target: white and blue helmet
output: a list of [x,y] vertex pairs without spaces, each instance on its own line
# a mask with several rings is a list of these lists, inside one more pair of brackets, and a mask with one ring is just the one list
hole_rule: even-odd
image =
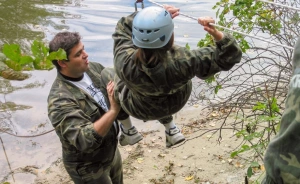
[[157,7],[148,7],[143,9],[134,17],[132,29],[132,38],[134,45],[135,45],[141,48],[160,48],[166,45],[169,41],[173,33],[174,28],[174,24],[170,13],[163,8]]

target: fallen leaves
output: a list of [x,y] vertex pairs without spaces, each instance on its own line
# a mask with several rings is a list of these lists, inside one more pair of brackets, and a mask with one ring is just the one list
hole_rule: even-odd
[[162,153],[158,154],[159,159],[160,158],[163,158],[167,155],[165,154],[160,154]]
[[193,175],[191,176],[189,176],[185,177],[185,181],[189,181],[195,178],[194,177]]
[[137,161],[140,165],[142,162],[143,164],[144,158],[137,158]]

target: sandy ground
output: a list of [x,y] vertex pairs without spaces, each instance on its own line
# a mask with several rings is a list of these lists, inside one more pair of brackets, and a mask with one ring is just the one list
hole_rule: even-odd
[[[230,158],[230,153],[240,144],[241,140],[237,139],[231,130],[222,130],[222,140],[219,145],[217,141],[219,136],[218,132],[214,135],[212,131],[207,132],[208,129],[214,129],[220,126],[220,122],[206,121],[205,116],[200,109],[192,107],[176,114],[175,119],[178,125],[182,130],[186,137],[186,142],[172,148],[165,148],[165,142],[164,127],[160,124],[154,121],[143,123],[138,120],[134,120],[136,127],[144,134],[144,139],[136,145],[130,146],[119,146],[123,159],[124,181],[125,184],[179,184],[192,183],[211,184],[222,183],[238,184],[245,183],[245,178],[247,167],[244,159],[240,157],[234,158]],[[56,162],[52,163],[50,167],[44,170],[35,170],[37,176],[35,180],[35,184],[47,184],[60,183],[65,184],[72,183],[65,170],[59,158]],[[257,173],[256,176],[262,175]]]

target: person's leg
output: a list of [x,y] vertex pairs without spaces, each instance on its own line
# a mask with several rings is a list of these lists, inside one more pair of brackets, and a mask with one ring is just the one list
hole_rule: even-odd
[[159,119],[159,122],[165,126],[166,142],[166,146],[169,147],[170,147],[179,143],[185,140],[185,138],[183,134],[182,134],[180,130],[176,125],[173,120],[173,117],[171,116],[166,117],[161,119]]
[[116,150],[115,157],[111,166],[110,175],[111,179],[113,184],[123,184],[123,171],[121,155],[118,148]]
[[89,163],[82,165],[78,166],[78,164],[64,164],[65,167],[68,173],[74,182],[76,184],[100,184],[98,183],[105,184],[113,184],[110,177],[110,169],[104,169],[101,163]]
[[[121,129],[121,134],[119,140],[119,141],[122,146],[129,145],[133,145],[142,140],[144,138],[143,137],[137,130],[133,125],[131,120],[128,114],[121,108],[121,109],[117,117],[118,122],[119,121]],[[106,68],[102,70],[101,75],[101,82],[106,86],[110,80],[115,82],[115,87],[114,91],[115,91],[114,96],[118,103],[119,102],[118,97],[118,92],[117,83],[121,80],[117,77],[113,68]]]
[[143,137],[132,124],[130,118],[128,118],[124,120],[117,120],[120,122],[121,134],[119,138],[120,145],[124,146],[127,145],[133,145],[137,143],[143,139]]

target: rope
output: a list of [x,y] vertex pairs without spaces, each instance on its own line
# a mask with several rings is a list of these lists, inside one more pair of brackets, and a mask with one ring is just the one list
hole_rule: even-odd
[[[212,26],[224,29],[230,31],[246,36],[260,40],[266,42],[279,46],[292,50],[294,50],[294,48],[290,46],[284,45],[282,45],[282,44],[267,40],[267,39],[259,37],[245,33],[231,29],[226,27],[211,23],[208,23]],[[198,21],[198,18],[190,16],[186,14],[179,12],[179,15],[181,15]],[[157,5],[158,6],[162,7],[164,6],[151,0],[147,0],[150,2]]]
[[143,10],[144,6],[143,0],[136,0],[135,4],[134,2],[135,7],[135,11],[137,11],[137,3],[141,3],[141,7]]
[[30,135],[32,136],[26,135],[18,135],[7,132],[0,129],[0,133],[1,132],[11,135],[15,137],[28,138],[36,137],[44,135],[51,132],[55,130],[55,129],[50,130],[36,135]]
[[298,11],[300,11],[300,9],[298,8],[293,7],[281,4],[268,1],[264,0],[255,0],[258,1],[271,4],[278,6],[279,6],[290,9]]

